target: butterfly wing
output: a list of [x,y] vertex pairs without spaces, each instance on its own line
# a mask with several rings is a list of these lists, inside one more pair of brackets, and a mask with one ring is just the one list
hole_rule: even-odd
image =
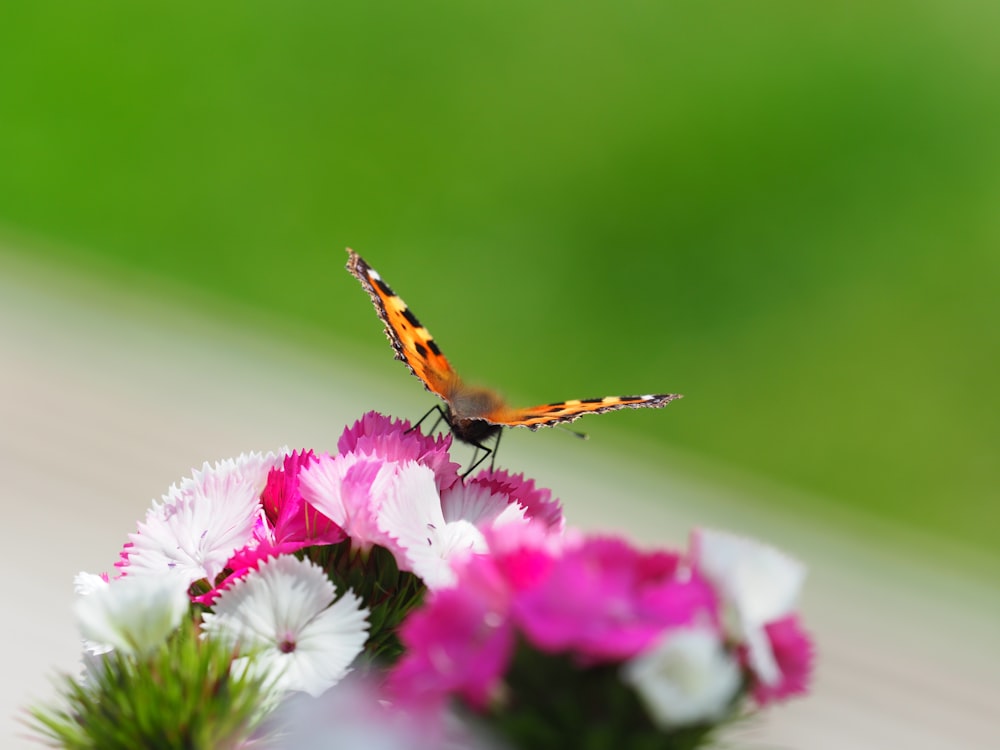
[[347,268],[359,281],[370,296],[397,358],[405,363],[413,374],[423,382],[426,388],[448,403],[451,427],[462,440],[477,433],[484,423],[502,426],[524,426],[532,430],[574,421],[582,416],[627,408],[659,408],[682,396],[678,394],[623,396],[567,401],[519,409],[509,408],[494,392],[464,386],[428,331],[421,324],[405,303],[367,262],[352,250],[348,249],[349,257]]
[[347,268],[359,281],[370,296],[377,312],[385,327],[386,334],[395,352],[395,357],[405,363],[413,374],[423,382],[426,389],[434,393],[447,402],[457,386],[458,378],[447,359],[441,352],[430,333],[421,324],[405,303],[367,262],[352,250],[348,249],[349,257]]
[[625,408],[660,408],[674,400],[681,398],[681,394],[657,394],[659,395],[619,396],[567,401],[519,409],[502,407],[483,415],[482,419],[493,424],[508,426],[524,426],[535,431],[538,427],[550,426],[570,422],[588,414],[597,414]]

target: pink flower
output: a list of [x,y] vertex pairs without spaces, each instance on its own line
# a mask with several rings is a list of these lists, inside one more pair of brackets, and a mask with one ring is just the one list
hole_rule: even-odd
[[274,544],[299,543],[292,550],[316,544],[335,544],[347,538],[345,532],[332,521],[303,500],[299,487],[300,470],[316,459],[313,451],[297,451],[285,456],[282,467],[271,469],[261,499],[267,523],[262,535]]
[[323,454],[303,468],[299,475],[301,495],[306,502],[339,527],[352,539],[352,545],[364,550],[376,544],[392,549],[392,541],[388,534],[379,529],[377,515],[381,502],[390,491],[397,474],[398,464],[375,458],[365,458],[358,454],[332,456]]
[[438,490],[452,486],[458,479],[459,464],[452,462],[448,453],[452,440],[451,435],[434,437],[423,435],[418,428],[412,428],[407,420],[393,420],[372,410],[367,413],[351,427],[345,430],[338,442],[338,449],[341,455],[355,454],[397,463],[413,461],[426,466],[434,472]]
[[306,546],[300,542],[287,542],[276,544],[265,538],[260,541],[256,540],[236,551],[226,563],[225,570],[229,572],[217,583],[206,593],[191,596],[191,601],[207,606],[213,606],[221,594],[250,573],[257,570],[259,566],[270,558],[290,554]]
[[[513,595],[517,592],[528,590],[541,584],[546,578],[563,550],[583,542],[578,532],[555,533],[542,522],[533,521],[523,526],[506,525],[488,530],[486,535],[495,575]],[[464,569],[461,573],[463,587],[471,573]]]
[[323,455],[303,467],[299,475],[302,498],[351,537],[352,545],[364,550],[376,544],[392,551],[400,569],[414,572],[432,590],[455,583],[452,561],[469,554],[482,554],[487,551],[486,532],[506,525],[528,525],[529,508],[540,516],[536,523],[558,531],[563,520],[557,504],[550,503],[548,491],[535,489],[533,482],[500,474],[494,482],[482,478],[466,483],[457,480],[456,465],[447,459],[447,441],[428,438],[406,429],[407,423],[394,422],[371,413],[344,434],[339,447],[350,452],[335,456]]
[[410,615],[401,628],[400,638],[407,651],[391,673],[389,683],[394,694],[410,702],[440,703],[453,694],[461,696],[471,705],[482,709],[497,692],[512,657],[515,643],[515,627],[510,615],[511,602],[518,590],[541,579],[549,569],[554,548],[543,524],[530,523],[524,526],[507,525],[486,532],[490,555],[472,554],[456,560],[457,585],[430,592],[423,607]]
[[506,525],[486,533],[490,554],[467,556],[455,564],[456,586],[434,591],[404,625],[400,636],[408,651],[392,674],[392,682],[403,694],[440,697],[452,692],[481,709],[495,694],[511,660],[515,634],[521,634],[528,646],[549,653],[570,653],[583,664],[625,661],[653,645],[670,629],[696,625],[717,633],[714,593],[705,581],[681,566],[679,555],[663,552],[642,553],[617,538],[586,538],[565,543],[549,533],[541,521],[521,526]]
[[633,657],[657,641],[665,630],[698,622],[714,623],[716,606],[713,592],[704,580],[679,568],[679,555],[663,552],[641,553],[619,538],[589,538],[555,560],[547,576],[537,585],[519,593],[513,603],[513,617],[532,643],[542,650],[554,653],[572,652],[584,661],[614,662]]
[[400,638],[407,652],[392,670],[389,684],[391,691],[407,702],[431,704],[443,702],[451,694],[460,696],[475,708],[484,709],[495,694],[512,656],[515,642],[513,624],[506,615],[506,593],[488,558],[471,558],[465,568],[461,587],[441,589],[431,595],[425,607],[412,613],[400,628]]
[[564,521],[561,505],[558,500],[553,500],[549,489],[537,489],[533,480],[525,479],[523,474],[511,475],[502,469],[498,471],[483,471],[467,484],[488,487],[493,493],[507,495],[511,501],[523,507],[527,518],[540,521],[555,530],[563,529]]
[[252,540],[232,553],[225,565],[225,578],[214,585],[208,592],[192,597],[192,601],[211,606],[221,593],[259,567],[260,563],[269,558],[291,553],[308,546],[338,543],[347,537],[341,528],[304,501],[299,490],[299,475],[301,468],[316,458],[311,451],[297,451],[284,456],[281,467],[273,467],[267,475],[266,483],[260,497],[260,511],[257,515]]
[[771,686],[758,679],[753,683],[752,690],[754,699],[761,705],[806,693],[811,679],[814,659],[814,646],[808,635],[801,627],[795,614],[766,625],[765,629],[780,675],[780,680]]

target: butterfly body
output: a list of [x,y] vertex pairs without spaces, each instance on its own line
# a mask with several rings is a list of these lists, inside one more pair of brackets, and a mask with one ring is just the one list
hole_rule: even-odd
[[469,443],[479,442],[493,435],[501,429],[500,425],[490,423],[484,418],[505,406],[502,398],[494,392],[484,388],[470,387],[459,383],[446,400],[447,408],[447,421],[458,438]]
[[518,426],[533,430],[573,421],[585,415],[627,408],[661,407],[682,397],[678,394],[620,396],[566,401],[525,408],[512,408],[495,392],[463,383],[429,333],[403,301],[368,263],[352,250],[348,249],[349,257],[347,268],[359,281],[370,296],[397,358],[405,363],[412,373],[423,382],[425,388],[444,400],[442,414],[457,439],[486,450],[482,442],[499,433],[502,428]]

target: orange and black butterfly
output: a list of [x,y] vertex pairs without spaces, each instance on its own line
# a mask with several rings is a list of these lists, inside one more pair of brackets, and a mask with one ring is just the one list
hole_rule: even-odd
[[[571,422],[587,414],[596,414],[626,408],[662,407],[674,400],[681,398],[680,394],[620,396],[565,401],[524,408],[512,408],[494,391],[464,384],[431,336],[404,302],[369,264],[354,251],[349,249],[347,268],[360,282],[371,298],[397,359],[402,360],[427,389],[441,398],[446,403],[446,408],[436,407],[456,438],[486,452],[481,459],[473,464],[469,471],[497,449],[502,427],[526,427],[531,430]],[[482,443],[495,435],[497,441],[492,451]]]

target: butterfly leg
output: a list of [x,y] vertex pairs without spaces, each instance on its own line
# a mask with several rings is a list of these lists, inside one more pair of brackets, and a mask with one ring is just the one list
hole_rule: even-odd
[[[482,442],[469,442],[475,449],[471,465],[461,476],[464,481],[477,467],[485,461],[487,457],[490,457],[490,466],[489,470],[491,474],[494,472],[494,464],[498,449],[502,430],[497,430],[494,447],[491,449],[482,444]],[[480,451],[483,451],[483,455],[477,458]]]
[[490,472],[491,474],[495,471],[494,466],[495,458],[498,453],[499,445],[504,430],[501,429],[497,431],[496,438],[493,450],[490,454]]
[[431,414],[436,412],[438,416],[429,432],[427,433],[429,436],[433,436],[442,421],[447,421],[447,416],[445,410],[440,406],[434,406],[427,412],[414,424],[406,431],[406,434],[418,429],[419,427]]
[[[495,452],[480,443],[476,442],[474,443],[470,443],[474,448],[474,452],[472,461],[469,467],[460,477],[464,480],[488,457]],[[477,458],[480,451],[484,451],[481,457]],[[491,462],[491,472],[492,470],[492,460]]]

